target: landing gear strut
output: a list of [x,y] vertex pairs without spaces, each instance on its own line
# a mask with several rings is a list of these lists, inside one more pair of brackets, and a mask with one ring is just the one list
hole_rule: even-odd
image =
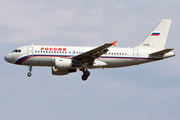
[[85,82],[90,75],[90,72],[86,69],[87,70],[81,69],[80,69],[83,73],[82,78],[83,82],[84,80]]
[[28,66],[29,68],[29,72],[27,74],[28,77],[31,77],[32,73],[31,74],[32,68],[32,66]]

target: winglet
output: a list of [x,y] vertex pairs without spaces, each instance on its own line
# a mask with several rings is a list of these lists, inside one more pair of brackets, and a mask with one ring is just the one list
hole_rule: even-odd
[[111,43],[112,45],[116,46],[116,42],[118,41],[115,41]]

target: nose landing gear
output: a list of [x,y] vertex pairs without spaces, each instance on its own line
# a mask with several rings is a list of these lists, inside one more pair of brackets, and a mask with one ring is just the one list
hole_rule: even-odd
[[32,73],[31,74],[32,68],[32,66],[28,66],[29,68],[29,72],[27,74],[28,77],[31,77]]

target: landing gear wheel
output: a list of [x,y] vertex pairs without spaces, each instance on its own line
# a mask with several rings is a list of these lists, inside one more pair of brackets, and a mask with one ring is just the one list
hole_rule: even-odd
[[90,73],[87,69],[84,73],[85,76],[86,74],[87,78],[90,74]]
[[84,81],[86,81],[89,76],[90,76],[90,72],[86,69],[85,71],[85,69],[81,69],[79,70],[83,72],[82,79]]
[[82,76],[82,80],[85,81],[86,81],[88,77],[84,74]]
[[28,72],[27,75],[29,77],[31,77],[32,73],[30,72]]

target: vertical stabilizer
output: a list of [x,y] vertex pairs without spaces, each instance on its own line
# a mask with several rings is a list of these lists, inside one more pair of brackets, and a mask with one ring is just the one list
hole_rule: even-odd
[[169,31],[171,23],[172,20],[167,20],[165,19],[161,21],[156,27],[148,36],[139,46],[136,47],[150,48],[153,48],[161,50],[163,50],[165,46]]

